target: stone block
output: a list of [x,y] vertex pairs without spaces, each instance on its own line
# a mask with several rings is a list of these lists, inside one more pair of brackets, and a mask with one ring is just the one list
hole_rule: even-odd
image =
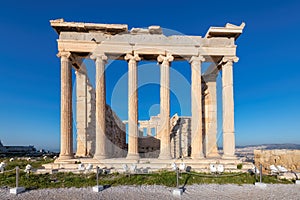
[[183,189],[179,188],[175,188],[177,189],[174,189],[172,193],[174,197],[175,196],[181,196],[183,193]]
[[11,188],[10,191],[11,194],[15,194],[16,195],[21,193],[25,191],[25,188],[23,187],[14,187],[16,188]]
[[295,180],[297,178],[295,174],[291,172],[285,172],[287,173],[283,173],[283,174],[278,176],[279,180],[280,179]]
[[105,189],[104,188],[102,185],[98,185],[96,186],[95,186],[92,188],[93,192],[99,192]]
[[254,150],[254,157],[256,165],[256,167],[259,167],[259,163],[263,165],[263,172],[265,173],[270,171],[269,167],[271,166],[269,165],[279,165],[283,166],[289,170],[290,171],[297,171],[300,167],[300,150],[289,150],[276,149],[272,150]]
[[52,174],[57,174],[59,170],[57,169],[51,169],[49,173]]
[[267,187],[267,185],[265,183],[255,182],[255,186],[256,186],[263,189]]

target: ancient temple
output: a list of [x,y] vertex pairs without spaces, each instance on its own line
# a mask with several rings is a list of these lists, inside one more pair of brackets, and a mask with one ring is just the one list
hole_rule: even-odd
[[[244,23],[238,26],[229,23],[222,27],[210,27],[205,36],[174,35],[170,36],[164,35],[162,28],[158,26],[150,26],[146,28],[134,28],[128,31],[128,26],[124,24],[106,24],[66,22],[62,19],[50,21],[51,25],[58,34],[58,56],[61,60],[61,147],[58,162],[70,161],[76,157],[92,157],[97,162],[101,163],[112,158],[123,158],[129,162],[135,162],[148,156],[160,160],[171,161],[177,158],[188,158],[197,161],[208,159],[235,160],[234,104],[233,81],[233,64],[238,61],[236,54],[236,41],[244,29]],[[140,60],[154,61],[160,63],[160,116],[154,116],[148,121],[138,121],[138,91],[137,82],[138,78],[137,69]],[[122,122],[106,103],[105,66],[108,60],[123,60],[128,63],[128,121]],[[170,117],[170,64],[177,61],[185,61],[191,64],[191,116],[184,117],[176,116]],[[223,155],[219,154],[217,147],[217,98],[216,91],[217,77],[222,71],[222,117]],[[72,85],[72,69],[76,74],[76,104],[77,152],[73,152]],[[95,73],[96,87],[92,88],[82,59],[91,59],[95,61],[96,75]],[[210,67],[201,74],[202,62],[210,62]],[[128,124],[128,144],[126,144],[125,124]],[[144,129],[148,130],[146,135],[139,133]]]

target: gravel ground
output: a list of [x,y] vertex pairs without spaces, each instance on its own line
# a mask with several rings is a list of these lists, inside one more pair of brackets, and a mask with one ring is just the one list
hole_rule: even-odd
[[[16,199],[21,200],[25,199],[36,200],[48,200],[53,199],[57,200],[76,199],[119,199],[124,199],[128,200],[135,199],[152,199],[161,200],[174,199],[172,192],[173,188],[155,185],[149,186],[124,186],[110,187],[99,193],[94,193],[91,188],[71,188],[49,189],[33,190],[25,192],[16,196],[9,193],[9,189],[0,188],[0,200],[4,199],[11,200]],[[240,200],[243,199],[271,199],[273,200],[278,199],[300,200],[300,185],[280,185],[282,184],[267,185],[267,188],[263,189],[253,185],[245,185],[241,186],[235,185],[220,185],[211,184],[207,185],[192,185],[186,186],[185,191],[181,197],[181,199],[236,199]]]

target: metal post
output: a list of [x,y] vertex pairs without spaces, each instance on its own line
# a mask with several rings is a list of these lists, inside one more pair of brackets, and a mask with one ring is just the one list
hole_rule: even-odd
[[255,183],[257,180],[257,167],[255,165]]
[[262,164],[260,164],[260,183],[262,183]]
[[179,169],[180,168],[176,167],[176,187],[179,188]]
[[16,166],[16,188],[18,188],[19,184],[19,168],[20,167]]
[[96,173],[97,186],[99,186],[99,176],[98,178],[99,172],[99,166],[97,166],[96,169],[97,173],[96,171],[97,175]]

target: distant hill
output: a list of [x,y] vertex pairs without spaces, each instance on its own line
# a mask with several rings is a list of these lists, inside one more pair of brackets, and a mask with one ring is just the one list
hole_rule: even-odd
[[269,144],[253,145],[237,146],[235,147],[238,148],[245,148],[250,147],[260,149],[272,150],[273,149],[296,149],[300,150],[300,144],[292,144],[286,143],[288,144]]

